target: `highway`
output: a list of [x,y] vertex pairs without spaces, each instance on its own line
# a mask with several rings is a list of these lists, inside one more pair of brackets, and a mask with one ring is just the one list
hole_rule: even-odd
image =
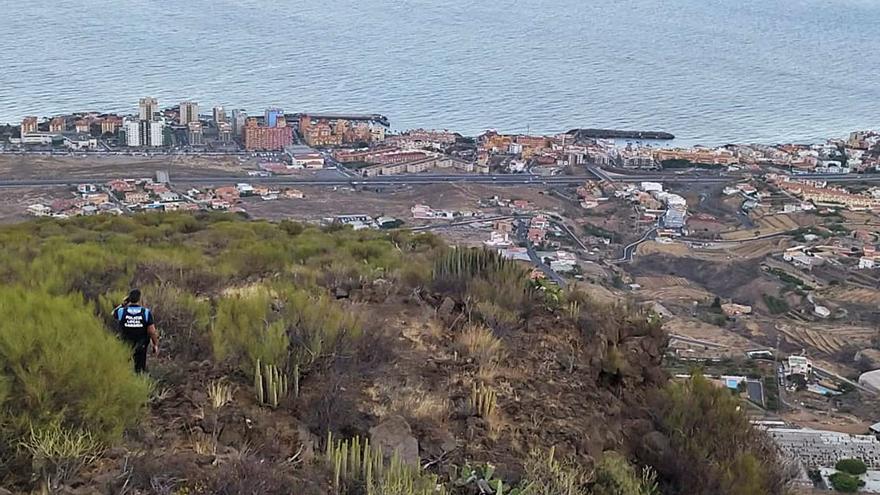
[[[743,178],[735,175],[701,175],[712,172],[702,171],[687,174],[663,172],[628,174],[613,173],[596,166],[587,166],[587,171],[596,178],[612,182],[636,183],[645,181],[667,183],[714,183],[737,182]],[[880,174],[792,174],[793,179],[826,181],[831,182],[880,182]]]
[[[190,184],[225,184],[241,182],[256,184],[332,186],[367,186],[410,185],[423,185],[460,182],[503,185],[578,185],[592,178],[588,176],[565,176],[543,177],[523,174],[513,175],[440,174],[436,175],[402,175],[367,177],[342,177],[334,178],[274,176],[268,177],[255,177],[235,175],[200,177],[185,177],[171,178],[174,182]],[[112,180],[125,177],[118,175],[98,175],[79,177],[46,179],[0,180],[0,187],[64,186],[85,183],[105,183]]]
[[[341,173],[339,177],[331,178],[279,176],[263,177],[254,177],[230,174],[221,176],[176,178],[176,182],[191,184],[224,184],[243,182],[262,184],[316,186],[366,186],[421,185],[448,183],[466,183],[502,185],[567,186],[581,185],[588,180],[601,180],[624,183],[636,183],[646,181],[674,183],[707,184],[734,182],[740,178],[729,176],[699,176],[672,174],[654,174],[624,175],[612,174],[598,167],[587,167],[588,175],[571,175],[541,176],[530,174],[423,174],[364,177],[352,176]],[[63,186],[84,183],[105,183],[111,180],[122,178],[133,178],[121,174],[45,179],[25,179],[17,180],[0,178],[0,188],[51,186]],[[830,182],[880,182],[880,174],[865,175],[853,174],[804,174],[796,177],[805,179],[822,180]]]

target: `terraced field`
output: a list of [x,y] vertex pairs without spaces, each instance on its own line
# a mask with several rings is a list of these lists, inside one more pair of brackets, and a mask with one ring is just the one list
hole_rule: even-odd
[[824,297],[832,300],[849,303],[864,305],[880,306],[880,291],[865,288],[847,287],[836,287],[822,293]]
[[868,327],[817,325],[813,324],[808,328],[804,326],[786,323],[777,323],[776,329],[781,332],[790,343],[831,355],[846,349],[854,347],[858,348],[868,346],[872,337],[876,334],[876,330]]
[[695,300],[703,301],[714,297],[711,293],[701,288],[683,277],[671,276],[647,276],[635,277],[635,283],[641,285],[642,289],[638,291],[638,297],[641,299],[658,301],[662,303],[667,302],[689,302]]
[[743,240],[761,236],[794,230],[802,226],[792,215],[782,214],[777,215],[769,215],[758,218],[755,222],[757,228],[748,230],[739,230],[721,234],[721,238],[727,240]]
[[690,248],[686,245],[680,242],[664,243],[660,243],[652,241],[648,241],[639,245],[636,251],[636,256],[643,256],[653,254],[668,254],[676,256],[686,256],[692,253],[691,252]]

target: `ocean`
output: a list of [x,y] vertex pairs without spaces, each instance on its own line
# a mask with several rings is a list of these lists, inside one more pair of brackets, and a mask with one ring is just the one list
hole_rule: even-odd
[[198,101],[204,114],[216,105],[259,113],[269,105],[288,110],[383,113],[397,130],[419,127],[455,130],[472,136],[490,128],[505,132],[553,133],[576,127],[658,130],[674,133],[679,143],[716,145],[731,142],[807,142],[842,136],[853,130],[880,127],[880,1],[874,0],[303,0],[4,0],[0,29],[0,122],[81,110],[136,112],[139,97],[155,96],[163,108],[189,99]]

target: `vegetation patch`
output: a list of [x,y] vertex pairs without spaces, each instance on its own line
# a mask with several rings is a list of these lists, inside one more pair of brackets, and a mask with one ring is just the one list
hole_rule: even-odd
[[[109,493],[379,495],[504,493],[526,495],[572,495],[682,493],[782,493],[776,460],[744,418],[731,394],[717,395],[696,377],[691,384],[669,384],[661,367],[667,339],[657,316],[624,304],[605,306],[592,301],[588,294],[529,281],[529,267],[486,250],[450,248],[431,235],[252,221],[229,215],[199,213],[42,220],[0,228],[0,464],[0,484],[23,492],[89,490]],[[150,380],[133,374],[129,349],[115,338],[109,313],[133,285],[142,288],[145,305],[154,309],[161,336],[161,355],[150,358]],[[661,435],[667,448],[654,457],[643,455],[639,441]],[[405,463],[400,452],[378,452],[376,445],[411,445]]]
[[763,294],[763,299],[769,311],[774,315],[787,313],[790,309],[788,303],[782,298],[767,294]]

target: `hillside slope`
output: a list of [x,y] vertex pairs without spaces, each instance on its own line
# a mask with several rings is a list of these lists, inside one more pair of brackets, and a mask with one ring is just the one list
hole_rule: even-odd
[[[533,494],[780,493],[782,484],[774,451],[747,424],[729,393],[695,383],[671,387],[661,367],[666,337],[653,316],[622,306],[604,307],[580,292],[563,293],[530,283],[523,268],[488,252],[450,249],[431,236],[314,228],[291,223],[250,222],[229,216],[146,215],[137,217],[32,222],[0,229],[0,279],[10,287],[3,297],[15,301],[17,320],[0,322],[0,415],[0,483],[16,493],[47,486],[52,493],[169,494],[479,493],[503,487]],[[149,397],[139,390],[141,379],[117,369],[126,352],[110,339],[109,311],[133,285],[141,288],[162,332],[162,354],[150,358]],[[27,352],[19,352],[29,313],[57,307],[65,310],[40,319],[40,327],[72,330],[93,345],[65,347],[66,359],[53,359],[55,333],[34,331]],[[84,384],[94,366],[69,364],[91,360],[117,370],[101,379],[119,388]],[[121,434],[110,433],[91,418],[94,410],[116,410]],[[689,429],[691,439],[716,437],[729,447],[711,452],[676,433]],[[145,407],[119,409],[117,402],[141,400]],[[74,403],[64,390],[84,390]],[[67,328],[74,313],[78,329]]]

